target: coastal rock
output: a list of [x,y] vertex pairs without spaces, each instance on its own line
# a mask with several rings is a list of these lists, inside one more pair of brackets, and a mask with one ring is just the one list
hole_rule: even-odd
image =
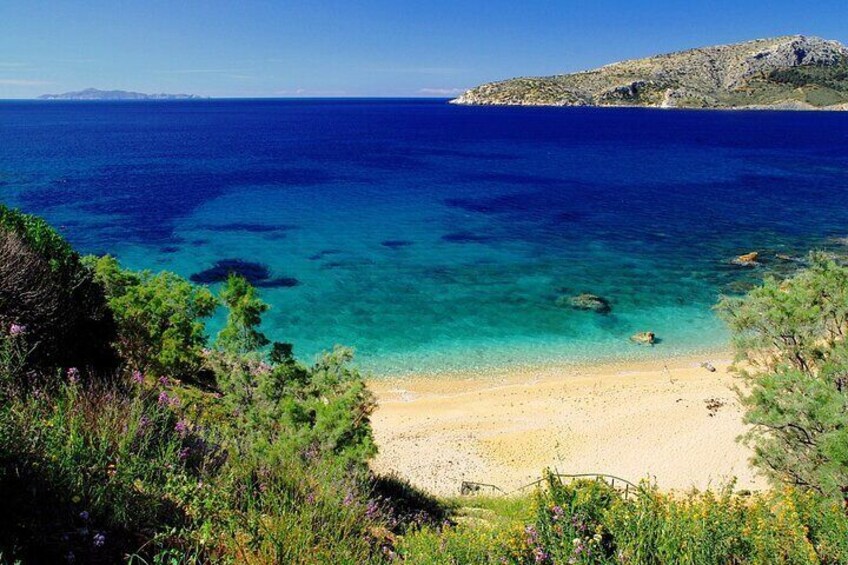
[[631,336],[630,340],[635,343],[641,345],[653,346],[656,341],[656,336],[654,332],[650,331],[642,331],[644,332],[639,332]]
[[601,314],[608,314],[611,310],[611,306],[608,300],[596,295],[589,293],[584,293],[571,297],[562,297],[556,303],[561,306],[566,304],[575,309],[590,311]]
[[756,266],[760,264],[758,261],[759,253],[755,251],[741,255],[731,261],[734,265],[747,267]]
[[596,69],[564,75],[516,78],[482,85],[467,91],[451,102],[458,104],[489,105],[608,106],[632,106],[666,108],[724,108],[813,110],[817,109],[846,110],[848,103],[848,48],[836,41],[800,35],[793,35],[726,45],[698,48],[641,59],[615,63]]

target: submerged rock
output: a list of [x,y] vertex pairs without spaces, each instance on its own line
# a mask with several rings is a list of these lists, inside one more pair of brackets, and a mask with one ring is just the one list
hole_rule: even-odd
[[608,314],[611,310],[611,306],[608,300],[602,297],[589,293],[584,293],[571,297],[562,297],[556,301],[559,306],[567,305],[575,309],[591,311],[600,314]]
[[190,281],[201,284],[213,284],[226,281],[230,274],[236,274],[242,276],[254,286],[268,288],[293,287],[299,284],[298,279],[290,277],[282,277],[272,278],[270,270],[265,264],[236,259],[225,259],[216,262],[212,267],[191,275]]
[[751,266],[757,266],[761,263],[758,262],[759,252],[754,251],[749,253],[744,254],[737,257],[731,261],[735,265],[748,267]]
[[645,331],[643,332],[639,332],[630,337],[630,340],[635,343],[641,345],[654,345],[656,341],[656,336],[654,332],[650,331]]

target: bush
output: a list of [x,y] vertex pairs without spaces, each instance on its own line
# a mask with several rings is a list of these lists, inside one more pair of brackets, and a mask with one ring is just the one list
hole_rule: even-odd
[[268,305],[257,297],[255,288],[241,275],[230,274],[221,293],[221,300],[228,310],[227,323],[218,335],[216,345],[223,350],[231,353],[242,354],[257,351],[269,343],[267,337],[256,329],[260,325],[262,314],[268,310]]
[[105,372],[114,367],[116,359],[111,348],[114,325],[101,288],[94,282],[92,274],[80,261],[79,257],[62,237],[41,219],[14,211],[0,205],[0,334],[16,334],[16,338],[26,344],[28,367],[91,367]]
[[196,286],[173,273],[165,272],[154,274],[145,271],[136,273],[122,269],[113,257],[87,258],[94,271],[96,281],[103,286],[118,327],[116,346],[121,356],[128,365],[140,371],[163,376],[190,377],[195,375],[203,363],[203,350],[207,342],[203,320],[213,314],[218,302],[207,288]]
[[811,255],[811,267],[782,282],[771,277],[744,297],[724,298],[717,308],[732,329],[740,362],[736,370],[745,382],[739,396],[746,411],[745,421],[753,426],[745,438],[754,449],[754,461],[777,483],[787,483],[810,489],[848,505],[848,343],[844,340],[848,329],[848,269],[821,255]]

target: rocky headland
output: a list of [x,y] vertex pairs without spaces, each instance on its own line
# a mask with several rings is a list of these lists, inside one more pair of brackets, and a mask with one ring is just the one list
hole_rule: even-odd
[[451,102],[456,104],[483,105],[572,106],[627,106],[665,108],[826,110],[848,110],[848,48],[837,41],[798,35],[701,48],[615,63],[593,70],[547,77],[518,78],[485,84],[471,89]]

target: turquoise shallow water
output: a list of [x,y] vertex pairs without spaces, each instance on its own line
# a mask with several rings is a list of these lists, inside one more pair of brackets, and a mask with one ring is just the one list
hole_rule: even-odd
[[[45,216],[86,252],[110,252],[134,268],[167,269],[195,277],[223,259],[250,262],[269,270],[261,291],[272,307],[263,329],[274,339],[291,342],[304,360],[337,343],[355,346],[361,366],[378,374],[471,370],[503,365],[641,358],[719,349],[728,337],[710,309],[718,296],[778,265],[774,253],[801,254],[848,234],[848,115],[827,113],[719,112],[455,107],[440,101],[362,100],[358,101],[208,101],[177,103],[0,103],[0,197],[6,202]],[[612,301],[612,313],[604,316],[557,306],[557,298],[584,292],[596,293]],[[729,258],[756,248],[769,258],[765,269],[744,270],[728,265]],[[628,344],[632,332],[653,329],[663,341],[652,349]]]

